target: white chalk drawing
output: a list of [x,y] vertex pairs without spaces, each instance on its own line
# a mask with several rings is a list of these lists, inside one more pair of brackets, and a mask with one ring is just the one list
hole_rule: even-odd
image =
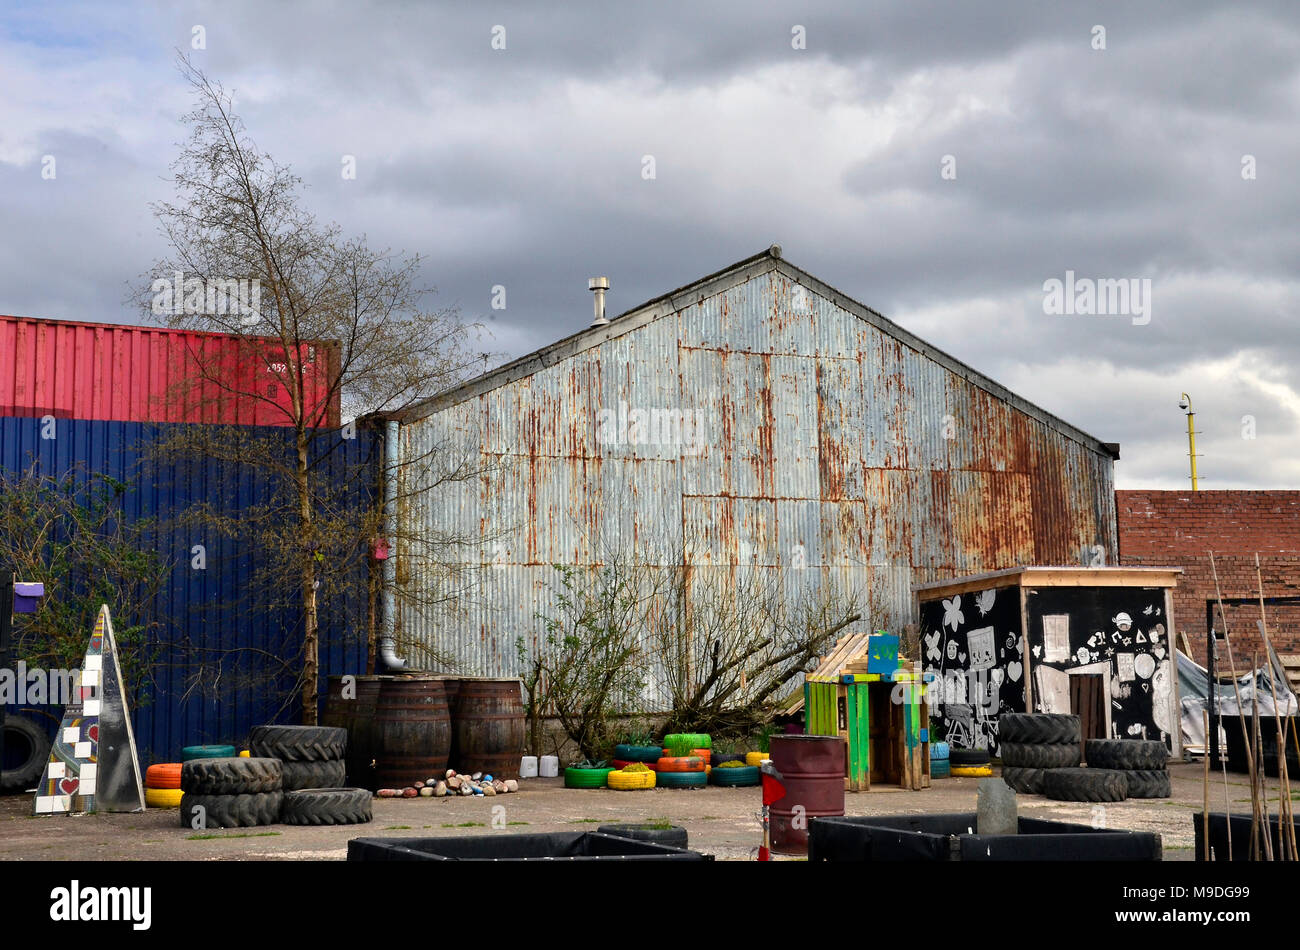
[[967,660],[967,654],[961,651],[958,655],[958,661],[965,664]]
[[1087,641],[1088,646],[1096,648],[1106,641],[1103,632],[1097,631]]
[[1019,682],[1023,671],[1023,667],[1021,663],[1017,661],[1010,661],[1006,667],[1007,675],[1012,682]]
[[1014,648],[1016,644],[1016,639],[1014,634],[1008,634],[1005,644],[1005,650],[1010,650]]
[[1069,614],[1057,614],[1055,615],[1046,615],[1042,618],[1044,647],[1046,652],[1044,662],[1066,662],[1069,657]]
[[1039,658],[1041,655],[1041,644],[1036,644],[1031,651],[1035,657],[1035,658]]
[[1129,726],[1127,732],[1132,736],[1140,736],[1145,734],[1145,730],[1143,726],[1135,723]]
[[1115,654],[1115,650],[1111,647],[1107,647],[1104,651],[1105,656],[1109,657],[1113,657]]
[[1154,607],[1153,605],[1149,605],[1143,609],[1143,615],[1149,616],[1153,613]]
[[942,653],[939,647],[941,634],[938,630],[925,636],[925,640],[927,647],[927,660],[938,661],[942,659]]
[[1171,718],[1173,712],[1171,699],[1172,695],[1172,664],[1168,661],[1159,663],[1152,680],[1153,721],[1158,729],[1167,734],[1172,733],[1174,726],[1181,725]]
[[1085,664],[1091,661],[1091,653],[1087,648],[1082,646],[1075,652],[1075,658],[1079,664]]
[[1132,622],[1130,615],[1124,612],[1120,612],[1111,620],[1121,632],[1126,632],[1130,629]]
[[1160,638],[1164,634],[1165,628],[1163,624],[1156,624],[1154,628],[1150,632],[1150,640],[1153,644],[1159,642]]
[[951,626],[954,632],[964,623],[964,615],[960,607],[961,601],[960,595],[955,595],[950,599],[942,599],[944,611],[943,626]]
[[1069,677],[1065,672],[1044,666],[1039,666],[1032,672],[1035,683],[1034,695],[1037,711],[1041,712],[1066,714],[1070,713],[1069,692]]
[[976,605],[979,610],[981,616],[986,616],[994,605],[996,592],[994,588],[982,592],[976,596]]
[[1122,682],[1117,675],[1111,679],[1111,695],[1113,699],[1127,699],[1131,694],[1131,684]]
[[956,640],[950,640],[947,644],[946,653],[948,660],[953,661],[957,660],[957,654],[958,650]]
[[967,640],[971,658],[969,666],[970,670],[982,670],[991,669],[996,663],[995,633],[992,626],[971,630],[967,633]]
[[1130,682],[1135,679],[1134,664],[1135,656],[1131,653],[1119,653],[1115,655],[1115,660],[1117,664],[1117,677],[1120,682]]
[[1156,662],[1149,654],[1142,653],[1137,655],[1134,661],[1134,669],[1138,677],[1145,679],[1150,679],[1155,670]]
[[1139,630],[1135,638],[1135,642],[1144,644],[1147,643],[1147,639],[1144,634]]
[[1167,653],[1163,646],[1157,646],[1152,649],[1152,654],[1159,659],[1163,659]]

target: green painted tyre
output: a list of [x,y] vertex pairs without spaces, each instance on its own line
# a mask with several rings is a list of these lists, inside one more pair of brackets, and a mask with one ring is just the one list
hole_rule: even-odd
[[596,769],[567,767],[565,771],[565,788],[590,789],[604,788],[607,783],[607,776],[614,769],[610,768],[598,768]]
[[669,734],[664,737],[664,747],[676,745],[688,745],[693,749],[711,749],[711,736],[707,734],[679,733],[681,734]]
[[615,747],[614,759],[631,762],[637,762],[654,763],[664,754],[660,746],[646,746],[627,744],[620,744]]
[[194,759],[209,758],[222,758],[235,757],[239,754],[233,745],[198,745],[183,747],[181,755],[182,762]]
[[659,772],[656,777],[656,784],[658,788],[692,788],[703,787],[707,784],[708,776],[703,770],[696,772]]
[[722,787],[751,787],[758,786],[761,781],[761,775],[759,767],[753,766],[744,766],[736,768],[722,768],[714,767],[710,775],[712,782],[716,785]]

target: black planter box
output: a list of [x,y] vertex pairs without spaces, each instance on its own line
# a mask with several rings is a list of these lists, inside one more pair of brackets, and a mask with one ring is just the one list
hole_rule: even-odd
[[358,838],[348,842],[347,861],[695,861],[714,860],[712,855],[596,832],[560,832],[533,834],[510,834],[409,838]]
[[[1254,721],[1252,716],[1221,716],[1220,721],[1226,736],[1226,754],[1228,770],[1237,773],[1248,773],[1247,736],[1253,741],[1254,735]],[[1279,776],[1279,766],[1277,752],[1277,724],[1272,715],[1260,715],[1262,761],[1265,775],[1275,778]],[[1295,744],[1290,732],[1296,729],[1296,717],[1282,717],[1283,740],[1285,745],[1285,756],[1289,775],[1300,775],[1300,761],[1295,752]]]
[[[1209,833],[1212,861],[1229,861],[1228,836],[1231,833],[1232,861],[1250,861],[1251,816],[1247,814],[1232,814],[1229,826],[1224,813],[1210,812]],[[1195,861],[1204,861],[1204,811],[1193,815],[1195,835]],[[1270,815],[1269,819],[1272,842],[1275,859],[1280,853],[1280,838],[1282,825],[1278,815]],[[1300,823],[1296,823],[1297,838],[1300,838]]]
[[1155,833],[1093,828],[1085,825],[1019,817],[1017,835],[993,836],[970,833],[976,825],[976,812],[921,815],[815,818],[810,822],[809,861],[1159,861],[1162,857],[1161,837]]

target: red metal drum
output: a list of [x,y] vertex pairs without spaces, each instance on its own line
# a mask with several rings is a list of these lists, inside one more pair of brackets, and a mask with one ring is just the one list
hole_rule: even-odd
[[774,768],[781,773],[785,794],[770,807],[770,831],[772,851],[783,854],[806,854],[808,847],[808,823],[815,817],[844,815],[845,791],[846,749],[844,740],[839,737],[796,735],[772,735],[770,742],[770,757]]

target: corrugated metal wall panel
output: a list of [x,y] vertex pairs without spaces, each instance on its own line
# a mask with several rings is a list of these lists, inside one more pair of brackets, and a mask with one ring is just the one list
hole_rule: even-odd
[[[259,590],[252,583],[256,555],[234,541],[180,529],[175,520],[188,507],[200,500],[216,506],[223,515],[233,515],[266,499],[266,482],[247,466],[218,463],[158,465],[145,456],[149,446],[175,432],[176,425],[58,419],[50,431],[38,418],[0,418],[0,469],[11,473],[35,464],[44,475],[59,476],[75,469],[114,477],[130,485],[124,508],[131,519],[153,519],[155,551],[169,569],[153,613],[160,625],[151,646],[160,651],[149,682],[143,683],[132,707],[136,738],[145,762],[175,760],[184,744],[244,741],[252,724],[297,721],[297,701],[281,702],[293,684],[282,679],[266,689],[231,689],[211,697],[187,690],[205,663],[229,681],[251,670],[248,654],[231,656],[229,650],[264,651],[273,656],[296,650],[301,628],[297,610],[282,606],[283,592]],[[364,566],[350,593],[321,606],[320,666],[323,690],[325,676],[365,671]],[[320,472],[330,485],[343,486],[354,480],[359,468],[371,465],[380,442],[364,429],[353,439],[340,439],[336,451],[325,453]],[[189,555],[194,544],[205,545],[207,562],[205,570],[192,570]],[[289,439],[292,434],[281,428],[262,430],[269,437]],[[321,438],[317,450],[325,452],[328,441]],[[54,438],[42,438],[42,430],[53,432]]]
[[[772,270],[689,302],[680,309],[519,380],[492,388],[403,427],[404,453],[416,452],[449,432],[454,418],[482,415],[490,431],[473,448],[512,457],[516,472],[484,481],[481,494],[457,493],[429,501],[466,510],[413,513],[416,524],[447,522],[484,533],[509,528],[504,561],[484,584],[467,620],[459,626],[404,625],[405,637],[449,648],[463,673],[516,673],[512,647],[492,638],[494,624],[539,635],[535,613],[548,607],[551,578],[542,555],[572,557],[580,567],[600,563],[599,547],[643,551],[687,548],[698,570],[732,575],[749,559],[761,570],[788,569],[785,584],[792,593],[838,583],[854,591],[869,610],[863,625],[896,629],[913,618],[912,583],[1029,563],[1081,563],[1090,544],[1114,545],[1112,461],[804,286]],[[699,452],[588,443],[580,438],[574,415],[647,402],[698,412],[708,432]],[[539,437],[538,429],[568,425],[570,436]],[[659,459],[627,469],[628,456]],[[600,395],[597,405],[584,399],[583,386]]]
[[[284,347],[270,338],[125,325],[114,325],[0,316],[0,416],[65,418],[144,422],[291,425],[289,394],[275,366],[284,363]],[[328,344],[302,344],[309,405],[321,406],[329,391]],[[227,387],[204,378],[204,372],[259,398],[234,399]],[[339,425],[339,400],[336,392],[326,416],[326,425]]]

